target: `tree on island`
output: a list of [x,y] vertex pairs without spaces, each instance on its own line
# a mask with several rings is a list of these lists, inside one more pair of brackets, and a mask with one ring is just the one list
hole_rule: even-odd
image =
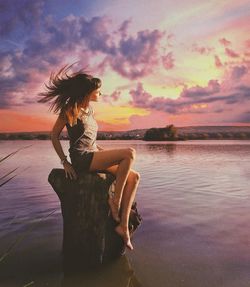
[[177,136],[177,128],[172,124],[167,126],[163,128],[151,128],[146,131],[143,139],[147,141],[150,140],[171,140],[176,140]]

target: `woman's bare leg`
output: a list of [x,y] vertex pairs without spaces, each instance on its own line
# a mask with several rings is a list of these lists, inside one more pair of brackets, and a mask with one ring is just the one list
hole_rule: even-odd
[[[122,204],[122,211],[121,220],[120,224],[116,228],[116,232],[120,234],[123,238],[126,244],[129,249],[133,249],[130,239],[129,235],[128,224],[129,216],[131,208],[135,195],[139,179],[139,174],[135,172],[130,171],[132,163],[134,159],[135,150],[131,148],[127,149],[115,150],[103,150],[95,153],[90,167],[90,171],[99,170],[106,170],[111,172],[116,176],[116,180],[114,200],[113,205],[110,201],[110,206],[113,211],[113,216],[117,217],[119,213],[119,205]],[[116,213],[114,210],[117,206]],[[129,176],[129,174],[133,174],[133,176]]]
[[[123,237],[126,244],[128,248],[132,250],[134,248],[133,247],[130,240],[129,233],[128,225],[129,221],[129,217],[132,205],[133,204],[136,193],[140,178],[140,174],[132,169],[131,169],[128,176],[124,189],[121,204],[121,208],[122,212],[121,216],[121,220],[120,224],[116,227],[116,231],[119,235]],[[116,176],[117,170],[118,170],[118,166],[112,166],[112,167],[105,169],[109,172]]]
[[134,174],[136,175],[133,175],[131,180],[128,180],[124,188],[121,205],[122,214],[121,216],[121,220],[120,224],[116,227],[116,232],[120,234],[123,237],[126,244],[129,249],[133,250],[133,247],[131,242],[130,239],[128,226],[129,222],[129,217],[132,205],[134,200],[140,177],[138,173]]
[[109,204],[111,208],[112,214],[114,218],[117,222],[120,222],[119,213],[123,191],[130,169],[135,156],[135,151],[132,147],[127,149],[113,150],[105,150],[99,151],[94,153],[94,156],[90,167],[90,171],[97,170],[104,170],[117,163],[118,163],[118,167],[116,173],[116,182],[115,187],[114,198],[109,198]]
[[139,183],[140,178],[140,174],[136,172],[132,175],[130,180],[128,180],[124,188],[121,207],[122,209],[121,222],[121,226],[126,227],[128,227],[129,217],[131,208],[135,198],[136,193]]

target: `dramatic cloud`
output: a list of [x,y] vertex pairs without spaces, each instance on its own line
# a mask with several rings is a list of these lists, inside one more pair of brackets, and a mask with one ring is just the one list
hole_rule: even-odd
[[[205,4],[198,1],[185,1],[184,6],[170,1],[166,12],[163,8],[166,3],[147,1],[148,8],[154,6],[154,13],[142,13],[143,5],[136,1],[131,8],[131,1],[126,1],[121,5],[108,5],[101,1],[78,1],[13,0],[0,2],[0,34],[1,38],[0,55],[0,109],[15,111],[21,115],[13,114],[18,121],[25,114],[37,112],[43,117],[42,105],[37,103],[37,95],[43,88],[49,77],[51,71],[57,71],[66,64],[77,62],[73,69],[84,68],[101,77],[104,82],[102,99],[105,109],[119,107],[119,104],[129,103],[125,116],[117,117],[110,113],[107,122],[101,122],[101,126],[111,128],[124,127],[137,126],[136,119],[142,128],[146,120],[163,123],[166,119],[187,125],[191,123],[213,122],[214,114],[219,122],[242,120],[245,124],[248,120],[246,107],[249,105],[250,61],[249,17],[247,13],[248,4],[232,2],[225,6],[210,2]],[[133,110],[141,115],[130,115]],[[154,116],[157,120],[153,121]]]
[[[127,36],[127,31],[130,20],[124,21],[117,30],[111,30],[112,21],[107,16],[99,17],[94,17],[88,20],[81,16],[78,17],[73,15],[65,17],[61,21],[57,21],[51,15],[39,20],[43,23],[43,28],[25,38],[22,44],[22,48],[14,48],[7,52],[0,53],[0,69],[1,73],[0,78],[1,85],[0,90],[1,94],[0,107],[5,109],[9,106],[24,104],[35,101],[23,96],[31,94],[27,84],[34,82],[34,72],[40,74],[41,82],[37,82],[37,88],[41,86],[44,76],[49,74],[51,67],[59,67],[64,65],[69,54],[74,55],[76,59],[82,59],[81,61],[84,65],[88,65],[91,58],[95,57],[97,52],[104,57],[97,65],[98,72],[102,73],[108,67],[110,67],[124,78],[135,79],[149,74],[155,66],[159,64],[159,57],[158,44],[164,34],[158,30],[148,31],[150,30],[139,31],[135,37]],[[17,18],[25,22],[29,14],[33,12],[38,19],[41,14],[42,1],[34,5],[30,1],[26,1],[23,5]],[[116,101],[117,94],[113,94],[110,99]],[[27,14],[23,15],[25,7],[27,8]],[[25,94],[20,98],[20,90]],[[11,28],[5,34],[11,33]],[[35,87],[33,83],[33,92],[35,92]]]
[[163,37],[164,33],[157,30],[149,31],[145,30],[143,31],[139,31],[135,37],[130,36],[129,38],[120,40],[118,48],[116,50],[116,57],[109,57],[109,62],[111,66],[116,72],[122,76],[133,80],[141,77],[149,75],[159,63],[159,59],[160,55],[159,53],[158,46],[160,41]]
[[[237,81],[249,71],[245,66],[236,66],[233,67],[229,78],[220,84],[217,80],[209,80],[207,87],[196,86],[188,88],[184,87],[178,98],[175,100],[150,94],[144,90],[142,83],[138,83],[136,89],[129,91],[132,99],[129,103],[133,106],[152,110],[162,111],[170,114],[199,113],[212,113],[210,112],[220,113],[224,111],[228,111],[227,107],[228,105],[241,106],[242,102],[250,102],[250,85],[239,85]],[[226,81],[230,81],[232,85],[231,85],[230,89],[226,89],[227,86]],[[218,109],[218,104],[223,107]]]

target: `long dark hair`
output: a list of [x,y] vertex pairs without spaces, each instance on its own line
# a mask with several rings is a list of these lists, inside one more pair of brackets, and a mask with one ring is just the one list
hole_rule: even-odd
[[92,76],[82,69],[69,75],[68,76],[68,72],[74,64],[70,65],[67,65],[62,68],[56,73],[51,72],[48,84],[45,83],[46,91],[38,94],[39,97],[42,97],[37,101],[40,103],[44,103],[53,101],[50,106],[49,111],[53,110],[54,113],[57,113],[58,111],[64,115],[71,126],[72,126],[76,119],[78,112],[79,107],[87,108],[90,98],[90,93],[96,89],[100,88],[102,83],[100,79]]

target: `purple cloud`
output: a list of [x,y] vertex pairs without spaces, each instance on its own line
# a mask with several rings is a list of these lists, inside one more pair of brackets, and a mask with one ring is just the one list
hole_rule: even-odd
[[[146,108],[144,109],[163,111],[172,114],[181,114],[186,112],[191,113],[205,113],[208,111],[205,109],[193,109],[192,105],[207,104],[215,105],[215,110],[213,111],[217,113],[228,109],[225,108],[226,105],[231,105],[240,104],[244,101],[250,100],[250,86],[242,85],[236,86],[229,91],[222,91],[221,85],[219,84],[217,80],[209,80],[207,87],[203,87],[197,86],[189,88],[184,88],[180,95],[179,99],[173,100],[168,98],[162,97],[155,97],[144,90],[142,83],[138,83],[136,89],[129,92],[132,98],[132,100],[128,103],[135,107]],[[220,106],[223,106],[223,108],[217,109],[218,102],[220,102]],[[211,108],[209,111],[211,112]]]
[[108,31],[109,31],[108,27],[109,23],[110,22],[108,18],[104,17],[94,17],[89,21],[85,20],[82,16],[79,20],[80,30],[80,35],[83,40],[84,38],[85,44],[86,42],[87,47],[93,51],[97,51],[101,52],[115,56],[116,54],[116,48],[113,39],[111,35]]
[[22,34],[22,28],[27,32],[32,32],[33,28],[39,24],[39,20],[41,15],[42,15],[43,9],[45,2],[44,0],[35,0],[37,1],[30,0],[26,0],[20,1],[16,0],[12,0],[11,3],[8,1],[1,1],[0,6],[0,37],[9,37],[13,33],[18,34],[23,36],[27,36],[29,34]]
[[[33,1],[22,1],[22,4],[16,6],[20,8],[17,12],[16,22],[11,22],[12,17],[2,19],[3,27],[14,25],[13,28],[1,32],[7,36],[12,32],[17,29],[16,25],[21,21],[25,26],[30,14],[38,18],[33,22],[40,23],[39,29],[34,29],[33,33],[26,33],[21,42],[6,52],[0,52],[0,70],[1,72],[0,77],[1,107],[7,108],[14,105],[13,99],[14,95],[18,98],[16,91],[22,90],[24,94],[23,104],[30,101],[29,84],[34,87],[34,74],[41,73],[40,83],[37,76],[35,79],[37,86],[41,86],[46,77],[48,77],[52,67],[56,70],[69,62],[65,59],[70,55],[81,63],[78,65],[88,66],[90,59],[98,53],[103,57],[100,63],[97,63],[95,69],[102,74],[106,68],[110,67],[119,74],[130,79],[142,77],[150,73],[158,63],[159,54],[158,49],[158,44],[164,33],[154,30],[139,31],[135,37],[127,37],[127,30],[131,20],[124,21],[117,30],[111,28],[111,20],[106,17],[94,17],[88,20],[81,16],[68,16],[61,19],[56,19],[50,15],[41,18],[42,13],[43,1],[37,1],[35,5]],[[111,99],[116,100],[119,96],[117,93],[112,95]],[[6,14],[10,16],[12,12],[7,11]],[[12,11],[9,4],[8,8]],[[29,27],[33,26],[29,23]]]
[[189,88],[190,89],[184,88],[180,96],[185,99],[185,98],[189,99],[196,98],[201,98],[209,96],[219,92],[220,90],[220,85],[217,80],[211,80],[208,82],[208,86],[204,88],[204,87],[197,86]]
[[231,74],[231,78],[232,80],[236,80],[236,81],[240,79],[246,74],[247,74],[248,70],[246,66],[242,65],[243,66],[237,66],[233,67]]
[[121,37],[123,38],[127,38],[128,36],[128,30],[127,32],[129,25],[130,25],[132,20],[130,19],[131,20],[127,20],[123,21],[123,22],[118,29],[117,33],[120,34]]
[[158,46],[160,41],[165,34],[166,33],[155,30],[151,31],[147,30],[137,32],[136,37],[130,37],[126,39],[121,39],[117,48],[115,57],[109,57],[109,61],[110,65],[116,72],[122,76],[133,80],[147,75],[151,73],[155,67],[159,64],[159,53]]
[[143,87],[142,83],[138,83],[136,89],[134,90],[130,90],[129,94],[131,95],[132,99],[133,100],[128,103],[138,107],[147,107],[147,104],[151,101],[152,95],[151,95],[144,90]]

